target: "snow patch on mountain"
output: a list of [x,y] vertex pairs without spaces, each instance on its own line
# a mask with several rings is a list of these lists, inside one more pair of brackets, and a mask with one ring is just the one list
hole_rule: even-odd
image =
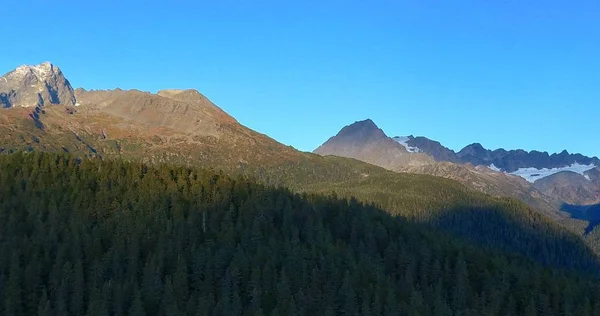
[[405,147],[408,152],[413,153],[419,153],[423,151],[417,147],[413,147],[408,144],[408,142],[410,139],[409,137],[405,136],[395,136],[397,137],[393,137],[393,139],[404,147]]
[[501,172],[501,169],[497,167],[492,163],[489,167],[490,169],[497,172]]
[[532,183],[538,180],[546,177],[560,172],[567,171],[574,172],[583,175],[587,171],[592,169],[596,167],[596,166],[592,164],[588,165],[584,165],[577,163],[571,164],[573,165],[563,167],[555,168],[549,168],[537,169],[532,167],[528,168],[521,168],[515,171],[510,173],[510,174],[522,177],[529,182]]

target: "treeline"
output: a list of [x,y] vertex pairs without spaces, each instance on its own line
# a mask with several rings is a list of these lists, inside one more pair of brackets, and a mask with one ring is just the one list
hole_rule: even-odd
[[448,236],[434,232],[353,200],[293,194],[288,190],[261,186],[241,177],[233,178],[212,171],[166,166],[151,167],[142,164],[117,161],[82,160],[64,155],[31,153],[0,156],[0,294],[2,315],[386,315],[600,315],[600,283],[596,279],[544,268],[526,259],[474,248]]

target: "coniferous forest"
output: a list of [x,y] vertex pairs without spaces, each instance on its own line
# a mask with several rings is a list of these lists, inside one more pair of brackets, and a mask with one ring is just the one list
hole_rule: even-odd
[[245,177],[231,177],[215,171],[165,165],[151,166],[138,163],[81,159],[71,156],[35,152],[0,156],[0,287],[2,315],[191,315],[587,315],[600,315],[600,281],[573,270],[550,269],[524,257],[477,246],[353,200],[321,195],[297,195],[286,189],[261,185]]

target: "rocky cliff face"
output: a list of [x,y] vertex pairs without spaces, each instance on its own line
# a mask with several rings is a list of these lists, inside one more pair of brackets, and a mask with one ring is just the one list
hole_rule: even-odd
[[50,62],[46,62],[39,65],[33,66],[23,65],[10,72],[0,77],[0,107],[6,108],[17,107],[32,107],[43,106],[53,104],[58,104],[74,106],[76,102],[74,91],[69,82],[64,76],[61,70]]
[[559,168],[575,164],[586,165],[600,165],[600,160],[596,157],[589,157],[579,154],[571,154],[565,150],[560,153],[555,153],[551,154],[534,150],[529,152],[521,149],[513,150],[508,150],[501,149],[493,150],[485,149],[480,143],[474,143],[463,148],[457,155],[462,162],[477,165],[484,165],[488,166],[493,165],[503,171],[511,173],[516,171],[521,168],[550,169]]
[[442,145],[440,142],[421,136],[415,137],[411,135],[410,136],[402,137],[398,136],[393,138],[407,148],[411,148],[415,151],[424,153],[432,157],[437,161],[440,162],[444,161],[456,163],[460,163],[461,161],[458,157],[454,151]]

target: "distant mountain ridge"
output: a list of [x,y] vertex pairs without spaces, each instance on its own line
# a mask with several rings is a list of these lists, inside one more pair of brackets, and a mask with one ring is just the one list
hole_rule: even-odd
[[[396,171],[430,174],[458,180],[471,187],[478,188],[486,193],[507,195],[516,196],[524,197],[523,190],[527,185],[516,191],[506,189],[515,186],[515,180],[510,180],[494,175],[494,172],[518,177],[530,183],[535,191],[534,195],[546,195],[548,201],[557,200],[576,205],[585,205],[600,203],[600,186],[597,175],[600,165],[600,159],[579,154],[572,154],[565,150],[560,153],[551,154],[534,150],[528,152],[522,149],[510,150],[501,149],[491,150],[487,149],[477,142],[466,146],[457,153],[438,142],[421,136],[397,136],[392,138],[384,137],[395,141],[406,155],[426,155],[432,159],[421,158],[422,163],[418,165],[409,165],[391,155],[384,157],[380,146],[384,141],[380,139],[378,144],[371,143],[359,150],[355,145],[349,146],[355,140],[347,133],[354,130],[354,125],[363,123],[357,122],[343,128],[345,132],[342,139],[339,134],[318,148],[314,153],[336,155],[355,158]],[[376,129],[379,128],[370,120],[366,120]],[[476,167],[470,169],[468,165]],[[489,169],[487,173],[482,170]],[[490,179],[491,174],[494,178]]]
[[499,149],[493,150],[485,149],[480,143],[475,143],[467,146],[457,153],[457,155],[461,161],[471,163],[475,165],[485,165],[489,166],[493,165],[500,170],[511,173],[516,171],[521,168],[552,169],[568,166],[575,164],[600,166],[600,160],[596,157],[588,157],[581,154],[570,154],[566,149],[559,153],[555,153],[551,154],[534,150],[528,152],[522,149],[512,150]]
[[483,168],[455,162],[456,160],[454,152],[435,141],[430,140],[424,137],[399,137],[389,138],[370,118],[343,127],[338,134],[332,137],[313,152],[322,155],[333,155],[356,159],[376,165],[393,171],[420,174],[426,174],[456,180],[473,189],[496,196],[508,196],[517,198],[535,207],[550,216],[557,216],[556,211],[560,202],[542,198],[542,194],[521,178],[494,171],[488,168]]
[[506,150],[502,148],[494,150],[487,149],[479,143],[473,143],[456,152],[444,146],[439,142],[421,136],[417,137],[411,135],[406,137],[397,136],[393,138],[408,146],[414,150],[428,154],[437,161],[445,161],[457,163],[469,163],[476,166],[481,165],[501,170],[508,173],[512,173],[524,168],[547,169],[555,169],[570,166],[576,164],[584,166],[600,166],[600,159],[597,157],[589,157],[578,153],[572,154],[565,150],[560,153],[555,153],[551,154],[534,150],[528,152],[522,149],[510,150]]
[[421,136],[413,137],[415,136],[412,135],[404,137],[398,136],[392,138],[404,146],[408,146],[414,150],[425,153],[433,158],[437,161],[461,162],[459,158],[454,151],[442,145],[440,142],[429,139],[425,137]]
[[600,160],[596,157],[589,157],[578,153],[572,154],[565,150],[559,153],[551,153],[534,150],[528,152],[522,149],[512,150],[499,149],[493,150],[486,149],[479,143],[474,143],[465,147],[457,153],[445,147],[438,142],[432,141],[424,137],[416,138],[409,136],[406,144],[415,150],[426,153],[438,161],[446,161],[456,163],[471,164],[475,166],[486,166],[493,170],[518,176],[533,184],[535,188],[547,195],[558,199],[568,204],[585,205],[600,203],[600,182],[597,175],[600,167]]

